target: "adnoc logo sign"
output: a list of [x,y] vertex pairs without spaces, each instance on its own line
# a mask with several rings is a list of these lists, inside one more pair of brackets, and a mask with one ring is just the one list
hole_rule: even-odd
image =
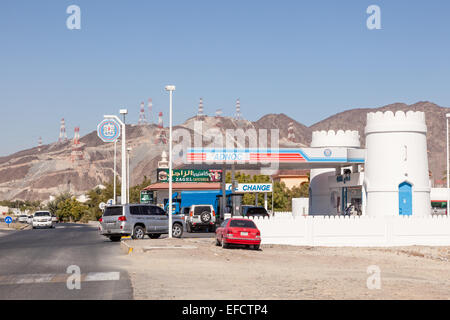
[[[272,184],[268,183],[240,183],[234,192],[243,193],[248,193],[255,192],[253,193],[268,192],[272,192]],[[232,189],[232,185],[230,184],[226,184],[226,188],[227,190],[231,190]]]
[[204,154],[207,156],[206,157],[206,161],[216,161],[220,162],[235,161],[249,161],[250,159],[250,155],[249,153],[241,152],[208,152]]
[[98,124],[97,131],[98,137],[104,142],[114,142],[119,138],[120,134],[120,125],[115,120],[109,119],[105,119]]

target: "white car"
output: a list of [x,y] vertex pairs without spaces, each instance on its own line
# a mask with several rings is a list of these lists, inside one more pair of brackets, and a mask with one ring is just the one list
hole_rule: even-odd
[[33,229],[41,227],[52,228],[54,228],[54,224],[51,213],[47,211],[39,211],[34,213],[32,224]]
[[22,223],[26,223],[27,221],[28,216],[26,215],[20,215],[18,218],[18,222]]
[[27,224],[32,224],[33,218],[32,214],[31,216],[30,214],[27,218]]

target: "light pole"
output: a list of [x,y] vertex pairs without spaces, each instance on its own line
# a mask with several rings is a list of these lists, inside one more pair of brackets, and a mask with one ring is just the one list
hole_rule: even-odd
[[169,222],[168,229],[169,238],[172,238],[172,181],[173,177],[172,166],[172,99],[173,91],[175,91],[175,86],[173,85],[167,85],[165,88],[166,91],[169,91],[170,100],[169,107],[169,206],[168,210]]
[[123,120],[122,147],[122,174],[121,195],[121,204],[125,204],[128,203],[127,192],[127,180],[126,153],[126,128],[125,117],[128,112],[127,109],[120,109],[119,113],[124,116],[123,117],[124,121]]
[[116,160],[117,140],[115,140],[114,143],[114,173],[113,186],[114,190],[113,191],[113,203],[115,206],[116,202],[116,168],[117,168],[116,164]]
[[449,123],[450,113],[447,113],[446,116],[446,141],[447,159],[446,157],[447,167],[446,177],[447,183],[447,200],[446,211],[447,215],[449,214],[450,196],[450,174],[449,170],[450,166],[449,161],[450,161],[449,156]]
[[127,149],[127,198],[129,202],[130,196],[130,153],[132,149],[133,148],[129,147]]

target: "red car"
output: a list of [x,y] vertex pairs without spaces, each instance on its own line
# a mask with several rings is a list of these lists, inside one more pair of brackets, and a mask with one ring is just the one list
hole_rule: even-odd
[[216,246],[222,245],[223,248],[226,248],[230,245],[241,245],[252,246],[256,251],[260,248],[261,241],[261,237],[260,232],[255,224],[252,220],[247,219],[231,218],[224,221],[216,231]]

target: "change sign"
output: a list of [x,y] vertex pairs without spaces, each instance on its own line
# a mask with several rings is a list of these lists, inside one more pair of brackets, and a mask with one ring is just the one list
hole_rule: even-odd
[[[236,189],[235,188],[235,192],[242,193],[248,193],[253,192],[257,193],[264,192],[272,192],[272,187],[273,187],[271,183],[239,183]],[[232,189],[232,185],[230,184],[226,184],[226,188],[227,190],[231,190]]]

